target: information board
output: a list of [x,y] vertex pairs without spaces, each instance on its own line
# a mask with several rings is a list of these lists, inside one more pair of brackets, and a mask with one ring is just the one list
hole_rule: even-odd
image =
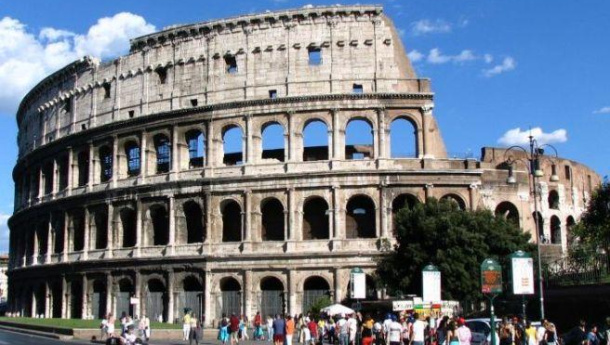
[[523,257],[513,256],[511,259],[511,266],[513,294],[518,295],[527,295],[534,294],[534,278],[533,259],[529,257]]
[[502,274],[501,267],[495,260],[491,259],[485,259],[481,265],[481,291],[486,294],[498,294],[502,292]]

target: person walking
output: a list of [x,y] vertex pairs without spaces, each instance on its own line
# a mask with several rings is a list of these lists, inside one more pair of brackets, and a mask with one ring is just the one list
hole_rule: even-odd
[[295,323],[292,317],[293,316],[288,315],[285,325],[286,330],[285,331],[285,335],[286,345],[292,345],[293,336],[295,332]]
[[220,340],[223,345],[226,345],[229,339],[229,330],[228,332],[229,323],[227,318],[225,314],[223,314],[222,317],[220,324],[219,331],[218,340]]
[[397,319],[396,315],[392,314],[391,317],[392,322],[389,325],[388,339],[389,345],[401,345],[402,331],[402,326],[397,320]]
[[349,341],[349,326],[346,319],[344,314],[340,314],[340,318],[337,322],[336,328],[339,333],[339,345],[348,345]]
[[587,335],[588,345],[600,345],[601,343],[600,337],[599,337],[598,333],[598,329],[596,324],[593,324],[590,329],[589,333]]
[[361,329],[362,341],[362,345],[372,345],[373,339],[373,331],[374,321],[370,315],[371,314],[366,314],[363,321]]
[[254,329],[253,340],[261,340],[263,335],[262,328],[262,317],[259,311],[258,310],[254,318]]
[[309,331],[310,334],[309,345],[315,345],[318,338],[318,326],[314,319],[312,318],[311,317],[306,327]]
[[273,330],[273,322],[274,320],[272,316],[270,315],[269,314],[266,320],[267,334],[267,340],[268,342],[272,342],[274,341],[273,338],[274,333]]
[[146,342],[148,342],[150,338],[151,331],[150,326],[150,319],[144,314],[140,320],[139,319],[138,328],[140,333],[143,337]]
[[410,338],[412,342],[413,345],[424,345],[425,337],[425,330],[427,325],[424,321],[420,320],[420,317],[418,313],[415,313],[413,316],[414,320],[413,324],[411,328],[411,333]]
[[524,331],[527,345],[538,345],[537,340],[537,333],[536,329],[532,326],[531,320],[527,320],[526,323],[526,327]]
[[281,318],[279,314],[277,314],[272,326],[273,330],[273,340],[275,345],[284,345],[286,325],[285,319]]
[[115,327],[116,318],[114,317],[112,313],[109,313],[107,317],[106,334],[107,339],[110,338],[114,337]]
[[472,336],[470,329],[466,326],[464,318],[459,318],[458,322],[458,326],[457,333],[460,345],[469,345],[471,344]]
[[192,345],[193,341],[195,342],[195,345],[198,345],[201,338],[201,330],[200,323],[196,316],[196,315],[193,314],[191,318],[190,325],[190,331],[188,341],[189,339],[189,345]]
[[182,316],[183,334],[183,339],[184,341],[188,340],[190,332],[191,316],[190,311],[186,311],[183,317]]
[[446,325],[445,338],[448,344],[449,345],[459,345],[459,339],[457,333],[457,327],[455,321],[451,321]]
[[230,337],[231,345],[235,345],[239,343],[239,339],[240,321],[238,317],[233,312],[229,320],[229,325]]

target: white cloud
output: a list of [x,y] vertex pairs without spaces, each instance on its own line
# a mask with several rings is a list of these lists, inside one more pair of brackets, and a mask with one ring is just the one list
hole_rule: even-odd
[[483,74],[487,77],[491,77],[502,73],[510,71],[515,69],[516,65],[516,64],[515,60],[511,57],[507,57],[503,59],[502,63],[493,67],[492,68],[483,70]]
[[0,85],[5,86],[0,89],[0,114],[10,114],[14,112],[20,100],[33,86],[47,75],[75,60],[85,55],[90,55],[102,59],[116,56],[126,52],[129,47],[129,39],[138,36],[150,33],[156,30],[154,26],[146,22],[144,18],[127,12],[123,12],[110,17],[101,18],[83,35],[64,30],[49,27],[41,29],[37,36],[27,30],[27,26],[16,19],[8,17],[0,18]]
[[420,61],[424,58],[424,54],[423,54],[416,50],[413,50],[407,54],[411,62],[416,62]]
[[549,133],[545,133],[539,126],[531,129],[522,131],[521,128],[515,128],[507,131],[497,142],[502,145],[508,146],[517,145],[525,145],[529,144],[529,135],[533,136],[537,141],[540,144],[562,143],[568,141],[566,129],[559,129]]
[[0,213],[0,253],[4,253],[8,252],[9,244],[9,230],[7,222],[11,215],[2,213]]
[[443,20],[439,20],[431,21],[427,19],[422,19],[411,24],[412,30],[413,35],[421,35],[435,33],[447,33],[451,31],[451,25]]
[[459,63],[470,61],[477,59],[477,58],[471,50],[462,50],[459,54],[455,55],[443,55],[439,48],[434,48],[430,50],[430,51],[427,57],[427,62],[431,64],[442,64],[450,62]]
[[490,54],[484,54],[483,58],[485,62],[485,63],[489,64],[489,63],[493,62],[493,56]]
[[605,106],[607,107],[603,107],[592,112],[595,114],[610,114],[610,106]]

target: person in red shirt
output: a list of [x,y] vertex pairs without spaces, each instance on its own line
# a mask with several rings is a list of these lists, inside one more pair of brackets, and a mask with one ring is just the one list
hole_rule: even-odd
[[255,339],[253,340],[261,340],[262,336],[262,318],[260,314],[260,312],[257,312],[254,319],[254,326],[255,330],[253,338]]
[[238,317],[237,317],[234,312],[231,316],[229,323],[230,336],[231,342],[232,345],[238,344],[239,340],[239,326],[240,322]]
[[314,320],[313,318],[308,322],[307,326],[310,332],[311,337],[310,338],[310,344],[315,345],[315,343],[318,337],[318,329],[317,324]]

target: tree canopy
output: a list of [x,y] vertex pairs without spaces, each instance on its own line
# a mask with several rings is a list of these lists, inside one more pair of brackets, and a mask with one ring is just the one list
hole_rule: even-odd
[[610,253],[610,182],[605,181],[594,192],[580,221],[574,229],[573,234],[578,240],[578,245],[574,247],[574,251],[582,250],[587,251],[595,251],[602,248],[606,253]]
[[530,235],[522,231],[512,222],[501,217],[496,217],[488,210],[462,211],[454,201],[430,199],[424,204],[417,204],[411,209],[406,208],[399,211],[395,220],[397,228],[397,243],[393,251],[378,261],[377,275],[387,287],[390,293],[400,292],[421,295],[422,283],[421,272],[424,266],[431,263],[437,266],[441,272],[442,288],[442,299],[464,300],[468,299],[473,300],[482,297],[480,290],[480,264],[486,258],[494,258],[502,263],[508,261],[508,255],[520,249],[533,254],[535,247],[529,241]]

